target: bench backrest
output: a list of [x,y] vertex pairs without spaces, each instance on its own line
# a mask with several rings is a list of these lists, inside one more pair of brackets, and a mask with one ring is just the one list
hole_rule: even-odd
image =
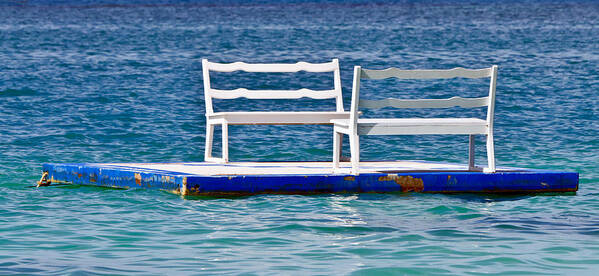
[[[336,99],[336,112],[343,112],[342,92],[340,74],[339,63],[338,59],[334,59],[330,62],[326,63],[314,63],[300,62],[293,64],[251,64],[242,62],[228,63],[217,63],[202,59],[203,78],[206,110],[206,114],[209,115],[213,113],[212,99],[234,99],[244,97],[248,99],[297,99],[305,97],[316,99]],[[210,71],[221,72],[246,71],[244,72],[278,73],[297,72],[302,71],[319,73],[322,72],[333,72],[334,78],[334,87],[330,90],[313,90],[305,88],[294,90],[251,90],[244,88],[239,88],[231,90],[222,90],[210,88]]]
[[[494,110],[495,94],[497,78],[497,65],[491,67],[482,69],[471,69],[457,68],[446,70],[403,70],[396,68],[390,68],[382,70],[375,70],[363,69],[359,66],[354,66],[354,75],[352,95],[351,113],[350,118],[355,123],[358,117],[358,108],[381,108],[385,107],[406,108],[447,108],[454,107],[471,108],[488,106],[487,115],[487,120],[490,129],[492,129]],[[390,98],[379,100],[367,100],[359,98],[360,82],[361,79],[386,79],[392,77],[400,79],[445,79],[462,77],[463,78],[490,78],[489,94],[485,97],[475,98],[464,98],[457,96],[446,99],[400,99]]]

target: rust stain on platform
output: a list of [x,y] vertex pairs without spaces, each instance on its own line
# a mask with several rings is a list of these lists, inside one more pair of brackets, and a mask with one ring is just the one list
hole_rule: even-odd
[[414,178],[411,176],[399,176],[395,174],[390,174],[388,175],[379,177],[378,181],[393,181],[399,185],[401,186],[402,193],[403,192],[420,192],[424,190],[423,180],[419,178]]
[[140,174],[139,173],[135,173],[135,183],[140,186],[141,186],[141,181],[142,179]]
[[183,177],[182,182],[182,184],[179,190],[181,195],[186,196],[184,195],[188,195],[189,191],[188,193],[187,186],[187,177]]

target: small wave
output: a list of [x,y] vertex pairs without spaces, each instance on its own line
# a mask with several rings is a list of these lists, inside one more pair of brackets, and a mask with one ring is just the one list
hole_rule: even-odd
[[0,93],[0,97],[9,97],[28,96],[34,96],[38,94],[35,90],[28,88],[15,89],[7,88],[9,89],[1,90]]

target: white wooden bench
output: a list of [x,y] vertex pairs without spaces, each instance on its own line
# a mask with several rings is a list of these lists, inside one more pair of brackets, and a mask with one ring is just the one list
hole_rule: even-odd
[[[317,64],[302,62],[291,64],[251,64],[240,62],[226,64],[211,62],[203,58],[202,62],[204,90],[206,109],[206,134],[205,161],[228,163],[228,125],[267,125],[271,124],[278,125],[307,124],[330,124],[332,119],[349,119],[349,112],[344,111],[343,107],[339,63],[335,58],[331,62]],[[304,88],[296,90],[251,90],[244,88],[240,88],[232,90],[221,90],[211,88],[210,77],[210,71],[221,72],[231,72],[240,70],[247,72],[261,72],[265,73],[294,72],[304,71],[309,72],[333,72],[333,88],[329,90],[313,90]],[[249,99],[298,99],[305,97],[316,99],[335,99],[336,107],[334,111],[302,111],[294,112],[258,111],[214,112],[212,99],[234,99],[242,97]],[[212,150],[214,129],[217,124],[222,126],[222,158],[212,157]]]
[[[402,70],[395,68],[390,68],[383,70],[371,70],[363,69],[359,66],[355,66],[352,93],[352,99],[349,119],[339,119],[330,121],[334,124],[334,135],[333,170],[340,173],[339,163],[339,155],[341,151],[341,144],[342,134],[349,135],[351,154],[351,174],[359,174],[359,135],[409,135],[432,134],[460,134],[469,135],[469,170],[481,170],[474,165],[474,135],[487,135],[486,143],[488,167],[483,169],[484,172],[495,172],[495,165],[493,135],[493,125],[495,94],[497,75],[497,66],[475,70],[460,68],[456,68],[449,70]],[[454,97],[447,99],[400,99],[366,100],[360,98],[360,79],[384,79],[392,77],[403,79],[442,79],[462,77],[467,78],[490,78],[490,83],[488,96],[477,98],[470,98]],[[406,108],[448,108],[457,106],[464,108],[488,107],[486,119],[472,118],[391,118],[359,119],[359,108],[381,108],[385,107]]]

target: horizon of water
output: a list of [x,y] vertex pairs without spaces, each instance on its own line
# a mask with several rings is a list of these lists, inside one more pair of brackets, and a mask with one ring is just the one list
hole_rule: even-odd
[[[599,266],[599,189],[599,96],[599,42],[599,3],[595,1],[546,1],[540,0],[479,3],[475,1],[257,1],[110,1],[0,1],[0,248],[0,274],[382,274],[575,274],[591,275]],[[353,65],[376,69],[393,66],[407,69],[499,66],[495,123],[497,166],[553,169],[580,172],[580,189],[576,194],[515,195],[461,194],[382,194],[262,195],[234,198],[186,197],[150,190],[124,190],[70,185],[34,188],[44,162],[190,162],[203,160],[205,126],[201,58],[222,62],[326,62],[339,57],[345,108],[349,109]],[[236,126],[230,128],[230,156],[232,160],[331,160],[333,134],[328,126]],[[467,163],[467,136],[416,136],[412,137],[363,137],[360,152],[364,160],[391,159]],[[488,82],[462,79],[449,81],[363,81],[361,95],[374,98],[413,97],[485,96]],[[214,74],[216,88],[325,88],[333,82],[327,74],[232,74]],[[216,101],[217,110],[296,110],[333,108],[333,102],[301,99],[297,101]],[[484,110],[385,110],[364,112],[364,116],[412,116],[469,115],[484,116]],[[484,139],[478,138],[477,164],[485,164]]]

